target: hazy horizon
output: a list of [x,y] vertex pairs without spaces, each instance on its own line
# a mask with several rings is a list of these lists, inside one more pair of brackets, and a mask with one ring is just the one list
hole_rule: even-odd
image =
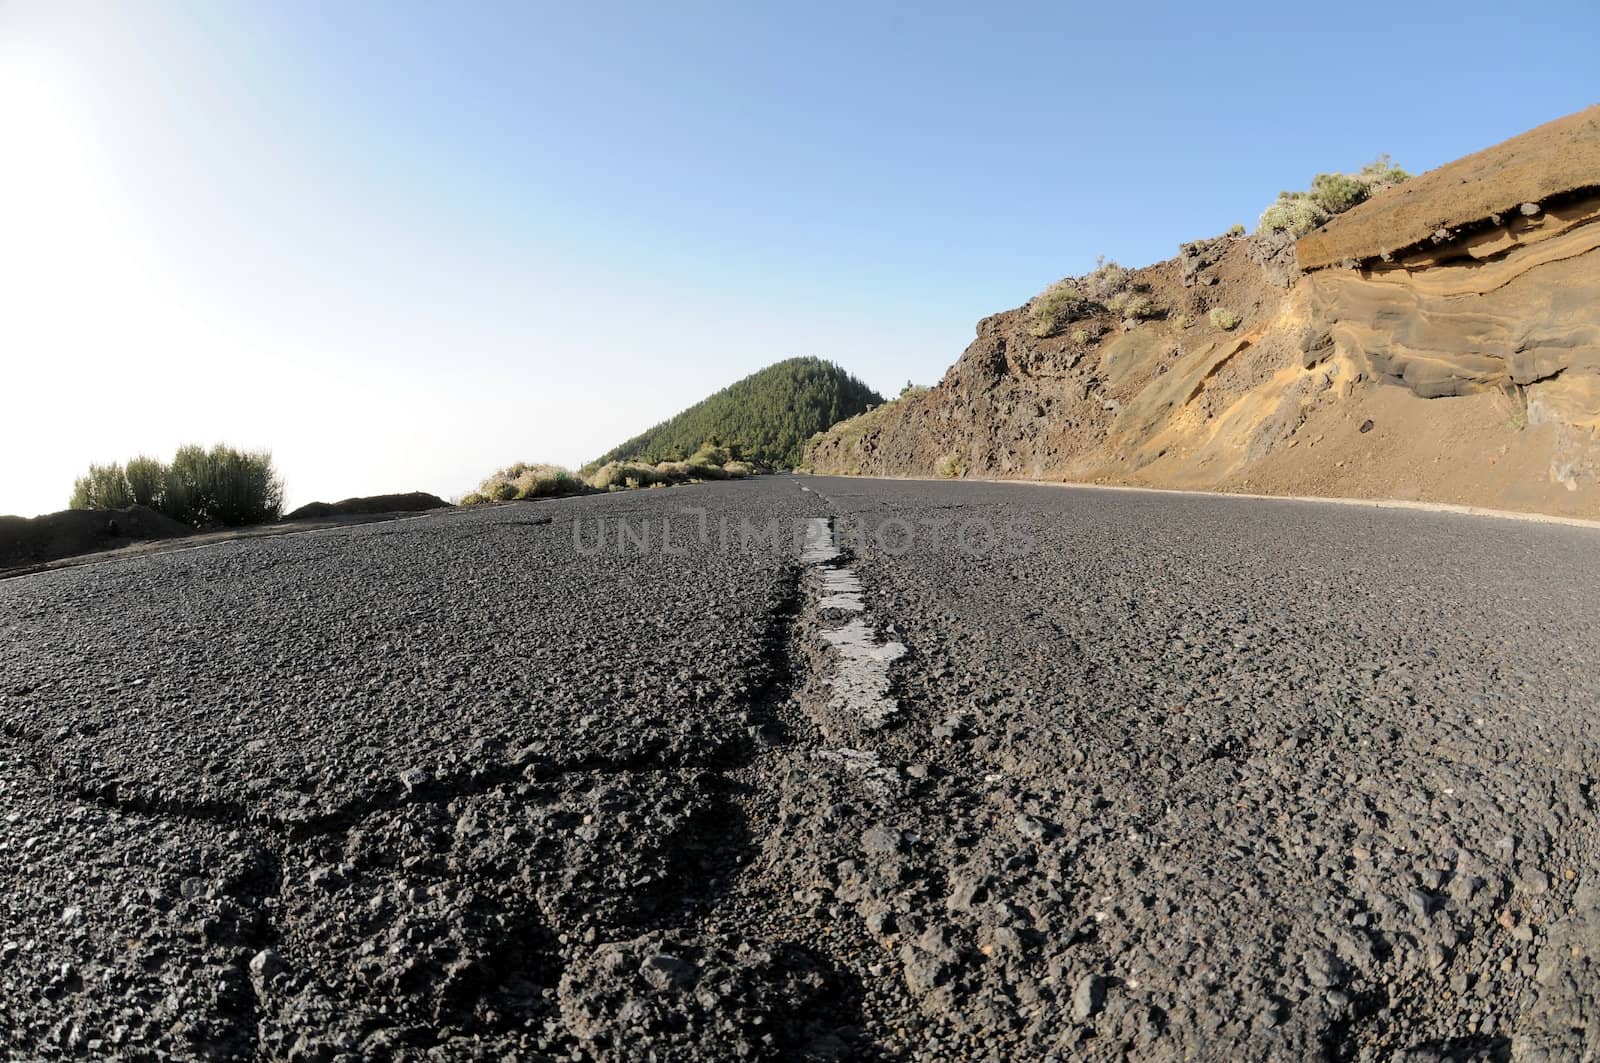
[[1137,266],[1172,256],[1180,242],[1254,222],[1280,189],[1304,187],[1316,171],[1355,168],[1383,152],[1418,173],[1595,102],[1590,55],[1600,16],[1591,4],[1534,5],[1517,16],[1563,27],[1526,55],[1496,55],[1497,73],[1470,80],[1443,39],[1492,40],[1504,35],[1504,8],[1487,4],[1385,10],[1382,33],[1301,10],[1250,4],[1142,16],[1039,5],[763,10],[741,5],[383,7],[10,2],[0,7],[0,284],[5,416],[0,422],[0,514],[61,510],[86,465],[217,441],[274,452],[291,505],[409,489],[457,497],[494,469],[522,459],[578,465],[734,381],[783,358],[812,355],[833,361],[885,394],[938,380],[971,339],[975,322],[1106,256]]

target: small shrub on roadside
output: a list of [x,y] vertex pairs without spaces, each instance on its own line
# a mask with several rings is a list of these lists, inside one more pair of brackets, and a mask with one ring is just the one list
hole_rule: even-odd
[[626,487],[636,488],[648,482],[654,475],[653,468],[642,463],[628,462],[609,462],[588,476],[588,485],[592,488],[605,491],[622,489]]
[[958,455],[952,453],[945,456],[939,463],[937,467],[937,474],[943,478],[956,478],[961,476],[964,470],[963,465]]
[[513,482],[516,490],[514,497],[518,499],[526,499],[546,497],[559,497],[584,492],[588,487],[565,468],[549,465],[537,464],[523,466],[517,469]]
[[1223,330],[1231,330],[1239,324],[1241,319],[1237,313],[1225,307],[1216,307],[1211,310],[1208,316],[1212,325]]
[[643,461],[610,461],[582,476],[555,465],[520,463],[498,471],[461,499],[460,504],[464,506],[487,502],[559,497],[591,493],[673,486],[686,483],[747,477],[756,473],[754,464],[739,458],[734,447],[711,441],[700,446],[689,459],[650,463]]
[[1074,344],[1080,346],[1086,346],[1092,338],[1091,334],[1089,330],[1080,328],[1075,330],[1072,334],[1071,339]]
[[687,465],[698,466],[721,466],[739,457],[734,448],[713,441],[704,443],[694,451],[686,461]]
[[461,499],[460,504],[464,506],[486,503],[552,497],[562,497],[590,492],[589,485],[565,468],[549,464],[520,462],[497,471]]

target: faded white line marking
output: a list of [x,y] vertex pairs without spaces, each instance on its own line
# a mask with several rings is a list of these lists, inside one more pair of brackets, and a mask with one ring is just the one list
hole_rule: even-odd
[[833,694],[830,707],[859,720],[868,730],[881,728],[896,716],[900,707],[891,694],[889,666],[908,651],[902,642],[879,640],[867,614],[863,587],[857,573],[839,563],[843,556],[828,518],[808,520],[801,558],[817,575],[823,592],[816,604],[820,611],[837,611],[858,614],[848,621],[823,631],[823,638],[837,652],[837,667],[828,682]]
[[835,542],[830,522],[827,518],[814,518],[807,521],[804,544],[801,556],[802,563],[811,566],[828,565],[842,556]]

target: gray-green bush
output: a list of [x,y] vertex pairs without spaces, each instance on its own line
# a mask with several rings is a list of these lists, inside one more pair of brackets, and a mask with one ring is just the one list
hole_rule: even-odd
[[[1095,269],[1080,279],[1071,277],[1060,280],[1035,297],[1028,308],[1030,333],[1038,339],[1056,335],[1072,322],[1092,316],[1099,309],[1121,316],[1125,320],[1136,320],[1157,316],[1161,310],[1147,294],[1148,287],[1134,284],[1134,272],[1100,255]],[[1093,336],[1077,339],[1083,329],[1072,332],[1073,342],[1080,344]]]
[[1309,194],[1313,201],[1330,215],[1341,213],[1364,201],[1370,195],[1368,185],[1358,177],[1334,173],[1324,173],[1315,175]]
[[1108,299],[1105,304],[1107,309],[1121,316],[1126,320],[1135,320],[1151,317],[1156,314],[1156,306],[1148,296],[1132,291],[1122,291]]
[[1232,310],[1224,307],[1216,307],[1210,310],[1208,317],[1212,325],[1223,330],[1231,330],[1237,326],[1241,320],[1240,316]]
[[1107,260],[1102,254],[1097,260],[1097,268],[1085,277],[1084,286],[1090,297],[1100,302],[1104,303],[1129,289],[1132,281],[1132,271],[1111,260]]
[[1258,232],[1286,232],[1297,238],[1306,235],[1328,221],[1331,215],[1305,192],[1281,192],[1277,201],[1263,212],[1260,218]]
[[1264,211],[1260,218],[1258,232],[1286,232],[1297,238],[1323,225],[1333,216],[1350,209],[1379,191],[1408,180],[1411,174],[1393,164],[1387,155],[1383,155],[1354,174],[1322,173],[1315,175],[1309,191],[1282,191],[1275,202]]
[[1056,282],[1034,299],[1030,312],[1031,319],[1030,333],[1037,338],[1044,338],[1054,334],[1078,315],[1084,294],[1070,278]]

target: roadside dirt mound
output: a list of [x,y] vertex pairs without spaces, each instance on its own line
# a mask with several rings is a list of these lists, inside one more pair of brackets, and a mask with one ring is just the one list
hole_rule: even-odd
[[69,510],[32,518],[0,515],[0,568],[37,564],[75,555],[118,548],[136,542],[172,538],[194,534],[195,529],[143,506],[117,510]]
[[[842,423],[811,441],[807,464],[818,473],[1038,479],[1281,494],[1393,498],[1600,517],[1600,224],[1600,109],[1590,109],[1382,193],[1292,246],[1280,238],[1229,235],[1185,244],[1176,258],[1133,272],[1126,287],[1150,303],[1139,319],[1112,312],[1109,301],[1084,300],[1056,330],[1038,326],[1047,294],[979,323],[975,340],[937,386]],[[1492,216],[1473,204],[1509,197],[1515,213]],[[1359,268],[1314,268],[1330,258],[1358,260]],[[1405,227],[1427,217],[1422,248]],[[1068,287],[1087,292],[1093,278],[1076,278]],[[1429,234],[1448,222],[1450,231],[1435,242]]]
[[282,518],[285,522],[351,515],[365,515],[396,512],[419,512],[434,509],[451,507],[449,503],[432,494],[424,492],[403,493],[350,498],[334,503],[313,502],[298,508]]

